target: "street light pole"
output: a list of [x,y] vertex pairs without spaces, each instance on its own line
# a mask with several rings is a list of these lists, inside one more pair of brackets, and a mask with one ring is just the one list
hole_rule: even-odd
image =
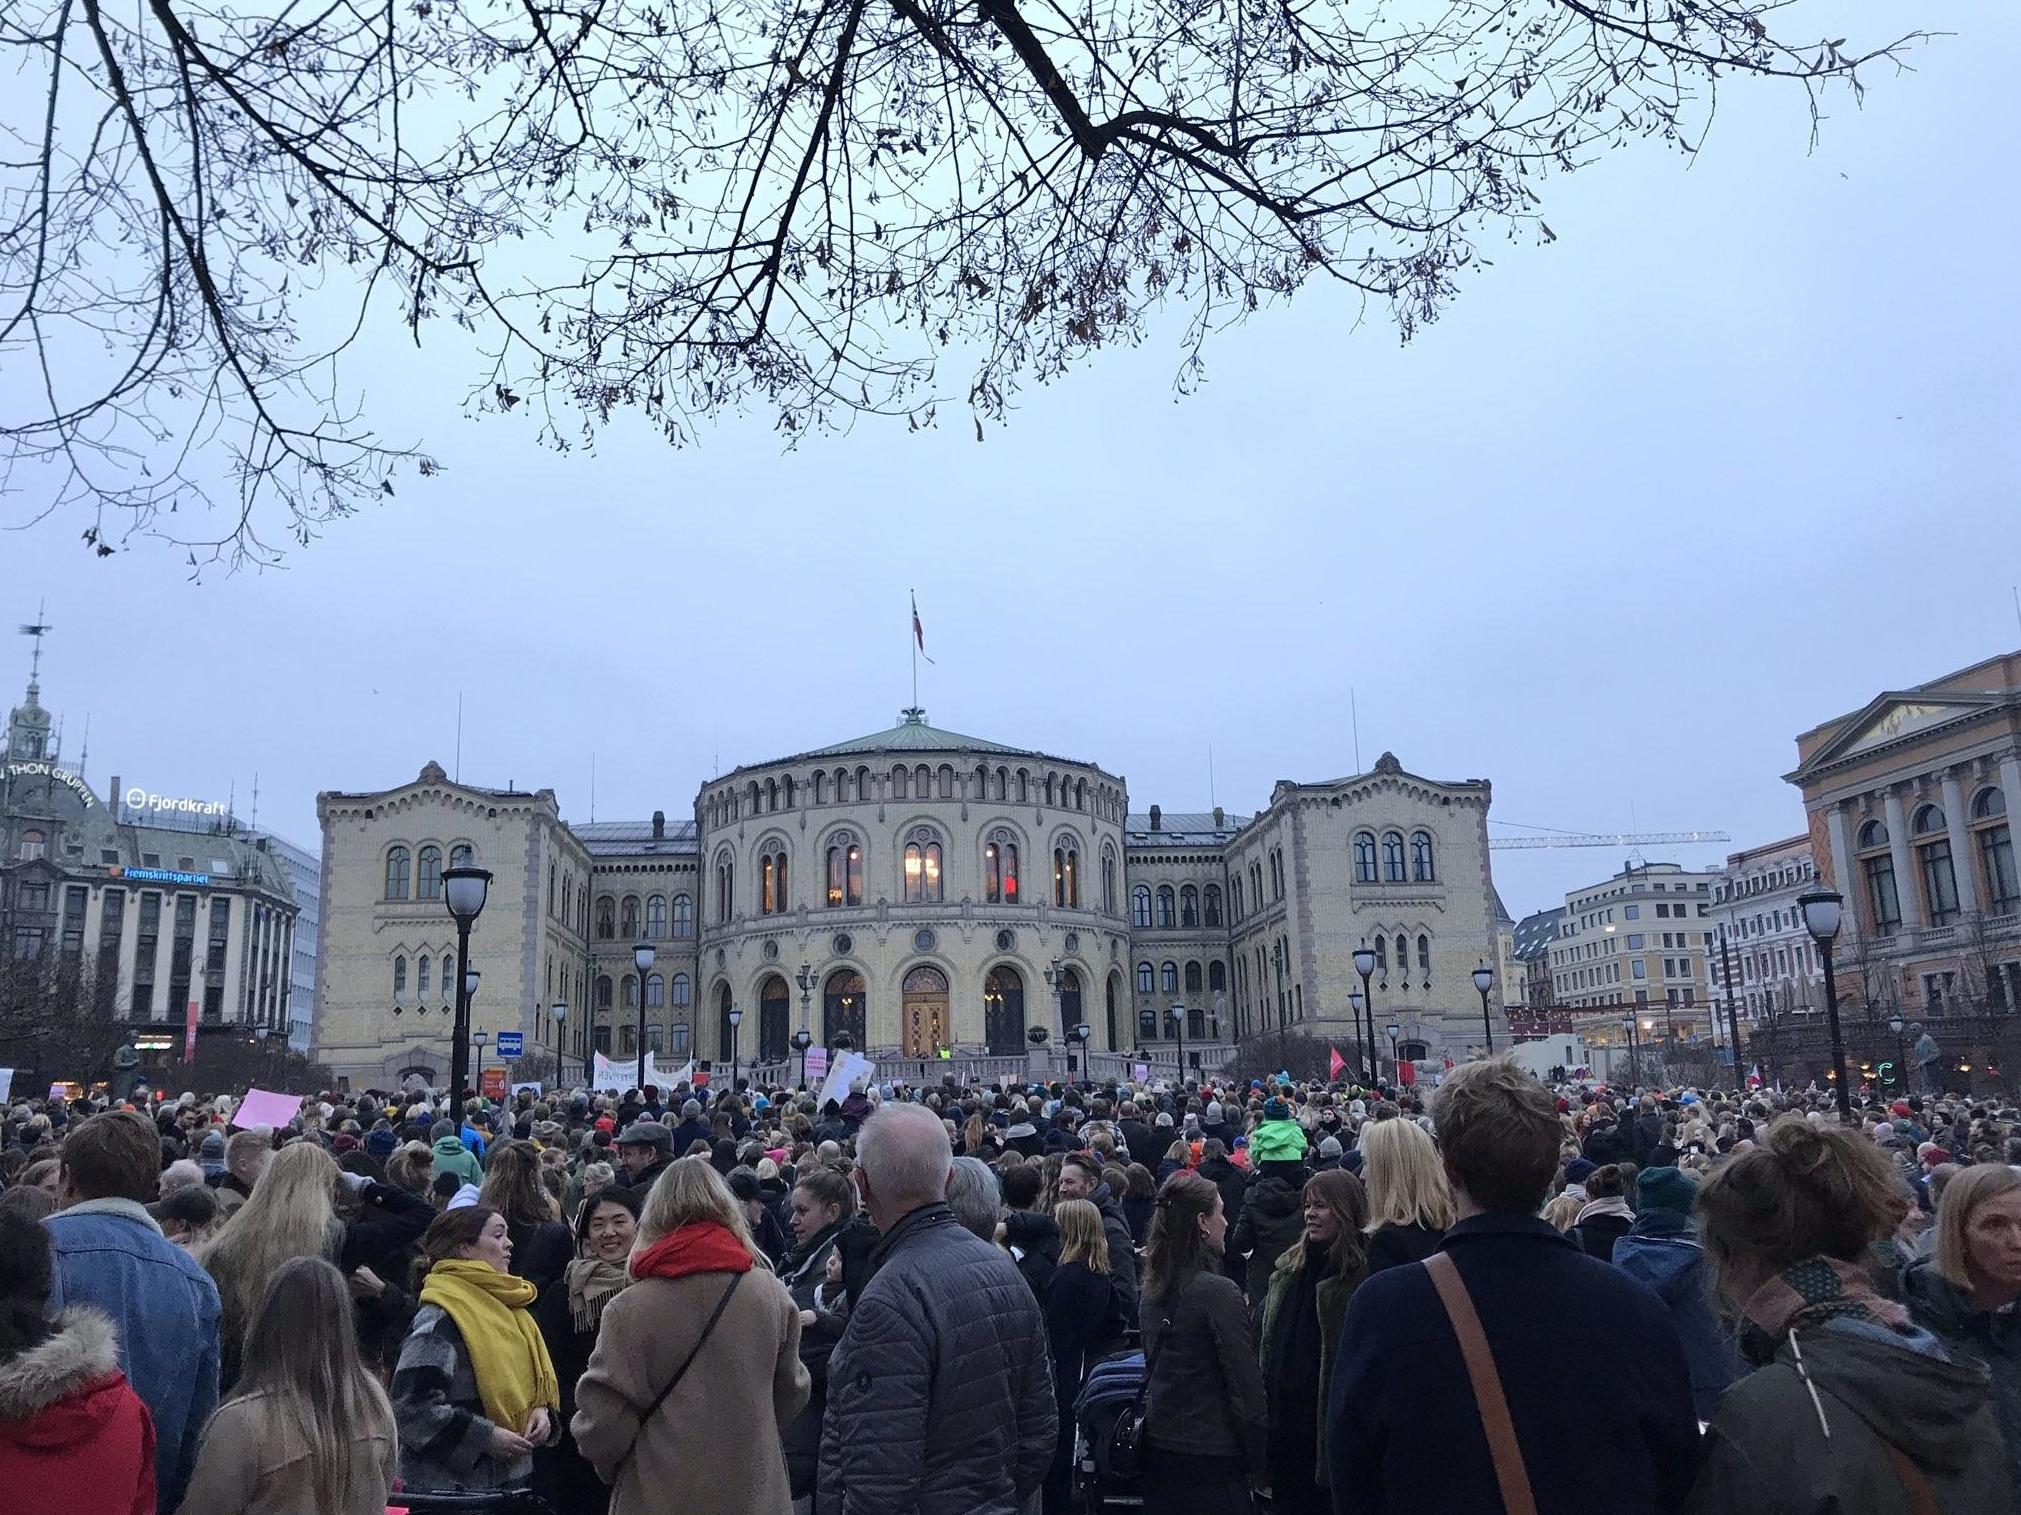
[[[466,864],[445,869],[441,876],[445,904],[456,925],[458,937],[458,967],[468,964],[470,931],[485,905],[492,873]],[[471,985],[467,976],[458,977],[452,1032],[450,1093],[454,1119],[461,1120],[463,1093],[468,1074],[468,1042]]]
[[1185,1009],[1184,1003],[1176,1000],[1172,1002],[1168,1013],[1172,1021],[1176,1043],[1180,1088],[1184,1087],[1186,1069],[1184,1049]]
[[[565,1001],[557,1000],[552,1007],[551,1016],[557,1028],[556,1076],[557,1082],[566,1087],[566,1044],[569,1010]],[[590,1081],[588,1065],[585,1058],[584,1069],[584,1081],[586,1087]]]
[[1807,928],[1820,950],[1824,972],[1828,1026],[1831,1042],[1836,1088],[1836,1101],[1841,1121],[1850,1125],[1852,1117],[1834,969],[1833,946],[1840,928],[1843,899],[1837,892],[1818,886],[1800,896],[1796,902]]
[[801,1061],[801,1070],[800,1087],[804,1090],[807,1084],[807,1054],[812,1042],[812,1033],[803,1026],[792,1035],[791,1044],[799,1053]]
[[646,1039],[646,976],[655,961],[656,949],[650,941],[641,939],[634,945],[634,960],[637,973],[637,1013],[636,1033],[637,1037],[635,1085],[642,1097],[645,1085]]
[[1735,1000],[1726,926],[1723,921],[1719,928],[1721,967],[1729,1024],[1729,1038],[1734,1058],[1735,1088],[1741,1092],[1745,1091],[1745,1077],[1741,1064],[1742,1051]]
[[1494,980],[1493,971],[1486,968],[1484,960],[1480,960],[1472,975],[1472,980],[1481,998],[1486,1055],[1490,1057],[1494,1055],[1492,1024],[1490,1013],[1489,996]]
[[743,1015],[742,1009],[733,1006],[728,1012],[727,1018],[729,1022],[731,1037],[732,1076],[729,1090],[734,1094],[737,1086],[738,1074],[738,1031]]
[[481,1082],[484,1058],[484,1049],[489,1040],[489,1033],[479,1028],[471,1034],[476,1050],[476,1059],[479,1075]]
[[[1376,1083],[1374,1064],[1375,1060],[1373,1027],[1375,1023],[1371,979],[1375,964],[1375,955],[1364,938],[1352,957],[1354,968],[1362,983],[1362,1007],[1367,1014],[1368,1037],[1364,1045],[1368,1049],[1370,1084]],[[1356,1031],[1359,1038],[1362,1030],[1358,1017]]]
[[1390,1021],[1385,1029],[1392,1046],[1392,1061],[1399,1084],[1401,1083],[1401,1068],[1399,1048],[1400,1026],[1396,1021]]
[[[1354,1020],[1354,1035],[1356,1043],[1366,1055],[1361,1060],[1364,1065],[1357,1069],[1357,1077],[1363,1077],[1373,1073],[1379,1074],[1379,1069],[1374,1067],[1374,1060],[1370,1044],[1364,1041],[1363,1013],[1366,997],[1361,990],[1351,990],[1349,994],[1350,1005]],[[1377,1080],[1371,1079],[1371,1084]]]
[[1623,1021],[1623,1028],[1627,1037],[1629,1049],[1628,1070],[1629,1082],[1632,1088],[1638,1083],[1636,1075],[1635,1020],[1632,1015]]

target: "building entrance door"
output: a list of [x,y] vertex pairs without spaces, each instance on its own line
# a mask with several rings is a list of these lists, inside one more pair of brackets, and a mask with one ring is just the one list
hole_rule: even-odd
[[922,965],[907,972],[902,987],[903,1055],[909,1058],[936,1058],[943,1049],[949,1047],[949,990],[947,977],[937,968]]

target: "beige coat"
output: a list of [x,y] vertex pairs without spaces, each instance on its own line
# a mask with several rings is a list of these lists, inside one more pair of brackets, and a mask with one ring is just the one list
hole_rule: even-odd
[[188,1488],[180,1509],[192,1515],[301,1515],[312,1510],[321,1515],[384,1515],[395,1474],[395,1444],[390,1417],[381,1432],[351,1439],[351,1499],[342,1510],[322,1506],[313,1485],[307,1445],[294,1427],[282,1424],[267,1394],[253,1393],[223,1403],[205,1429]]
[[578,1448],[614,1491],[609,1515],[659,1515],[676,1496],[684,1515],[790,1515],[792,1505],[780,1433],[809,1400],[810,1378],[798,1355],[799,1315],[783,1285],[771,1273],[755,1268],[743,1281],[685,1376],[641,1431],[639,1420],[691,1352],[732,1275],[718,1272],[641,1280],[615,1296],[604,1310],[596,1346],[577,1388],[572,1430]]

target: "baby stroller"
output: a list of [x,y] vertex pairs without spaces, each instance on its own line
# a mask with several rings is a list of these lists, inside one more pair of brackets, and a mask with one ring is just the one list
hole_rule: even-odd
[[413,1515],[554,1515],[552,1507],[529,1489],[467,1492],[396,1491],[388,1496],[387,1512],[409,1511]]
[[1104,1357],[1090,1371],[1074,1403],[1074,1486],[1082,1509],[1093,1515],[1114,1511],[1141,1510],[1143,1502],[1136,1470],[1146,1361],[1141,1350],[1134,1349]]

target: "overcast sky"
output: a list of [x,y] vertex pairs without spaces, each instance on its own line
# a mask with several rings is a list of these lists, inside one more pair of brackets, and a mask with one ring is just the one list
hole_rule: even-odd
[[[1205,392],[1174,400],[1177,322],[1141,351],[1104,353],[1049,389],[1027,389],[1012,424],[979,445],[964,414],[919,437],[875,422],[784,455],[768,425],[729,417],[678,453],[622,417],[588,454],[541,451],[523,417],[467,419],[459,404],[474,367],[439,328],[430,353],[389,363],[367,394],[378,419],[413,426],[448,473],[334,529],[279,570],[187,582],[180,553],[143,544],[101,562],[79,546],[80,518],[0,536],[0,616],[26,621],[46,596],[45,700],[63,713],[72,758],[90,716],[90,778],[248,803],[257,774],[260,822],[313,845],[317,790],[384,788],[455,756],[459,691],[465,779],[555,789],[570,820],[599,817],[684,816],[710,773],[887,727],[910,701],[907,590],[916,588],[934,667],[920,666],[920,700],[941,727],[1094,761],[1128,778],[1132,808],[1205,809],[1212,802],[1252,811],[1277,779],[1322,780],[1356,771],[1349,690],[1359,697],[1361,768],[1386,749],[1427,777],[1492,779],[1496,818],[1567,829],[1725,829],[1737,850],[1801,830],[1792,737],[1827,716],[2021,644],[2012,586],[2021,576],[2021,408],[2009,95],[2021,10],[1930,0],[1913,21],[1957,33],[1919,51],[1913,75],[1876,75],[1864,112],[1836,93],[1815,154],[1797,90],[1731,86],[1697,163],[1641,145],[1543,189],[1555,245],[1494,249],[1457,304],[1411,345],[1320,284],[1213,344]],[[1622,866],[1616,849],[1499,853],[1495,880],[1518,917]],[[1898,4],[1813,5],[1856,44],[1906,22]],[[29,643],[0,645],[6,699],[26,680]],[[1718,861],[1719,848],[1648,850],[1650,860]]]

